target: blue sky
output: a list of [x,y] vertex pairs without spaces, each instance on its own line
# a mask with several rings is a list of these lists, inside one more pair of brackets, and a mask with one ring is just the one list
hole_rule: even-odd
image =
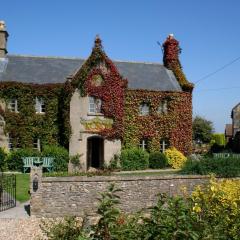
[[[39,1],[25,0],[10,0],[1,2],[1,10],[0,19],[5,20],[9,34],[8,50],[10,54],[38,55],[47,56],[66,56],[86,58],[90,54],[95,35],[100,33],[105,50],[110,58],[117,60],[122,60],[152,62],[162,62],[162,52],[156,42],[163,42],[169,33],[174,33],[175,38],[179,40],[182,49],[181,62],[185,73],[190,82],[195,82],[240,56],[240,0],[203,0],[199,1],[185,0],[173,0],[169,1],[155,0],[84,0],[43,0]],[[193,95],[193,113],[213,121],[216,132],[223,132],[225,123],[231,122],[230,114],[233,106],[240,102],[240,60],[212,76],[201,81],[196,85]]]

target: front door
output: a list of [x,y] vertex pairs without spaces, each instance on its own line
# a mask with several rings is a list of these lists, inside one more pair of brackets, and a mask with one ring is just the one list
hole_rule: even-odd
[[104,141],[101,137],[95,136],[93,137],[89,137],[87,141],[87,152],[88,164],[88,168],[92,167],[95,168],[99,169],[100,168],[103,166],[103,162],[104,146],[103,141]]

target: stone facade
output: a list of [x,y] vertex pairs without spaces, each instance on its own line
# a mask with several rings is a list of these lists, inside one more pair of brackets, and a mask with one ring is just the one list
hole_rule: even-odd
[[[78,90],[76,90],[73,95],[71,99],[70,106],[70,121],[72,133],[70,138],[69,145],[69,152],[70,156],[79,155],[80,157],[80,169],[85,171],[91,167],[95,167],[91,163],[91,157],[89,151],[92,151],[89,140],[92,138],[96,138],[103,142],[99,149],[100,160],[100,168],[102,164],[109,164],[114,154],[119,154],[121,149],[121,141],[116,139],[111,141],[102,138],[98,133],[98,128],[94,129],[94,121],[112,121],[107,119],[101,114],[90,114],[88,110],[89,102],[89,97],[81,97]],[[72,171],[77,170],[70,162],[69,167],[69,172],[74,172]],[[85,123],[91,123],[91,133],[86,127]]]
[[[174,176],[162,177],[158,176],[144,177],[128,176],[130,177],[110,176],[86,177],[75,176],[77,177],[45,177],[41,178],[41,169],[33,168],[31,175],[31,215],[38,217],[59,217],[72,215],[72,216],[95,215],[98,204],[98,199],[100,193],[106,190],[110,183],[115,183],[117,187],[122,190],[119,194],[121,201],[120,208],[127,212],[134,212],[151,206],[157,202],[157,193],[165,193],[170,195],[181,194],[181,188],[186,187],[190,192],[197,185],[207,183],[209,179],[205,176]],[[32,185],[33,185],[33,176],[39,176],[38,190],[34,193]]]
[[232,110],[231,116],[232,118],[232,123],[233,135],[233,139],[234,137],[236,134],[236,133],[240,131],[240,103],[238,103]]

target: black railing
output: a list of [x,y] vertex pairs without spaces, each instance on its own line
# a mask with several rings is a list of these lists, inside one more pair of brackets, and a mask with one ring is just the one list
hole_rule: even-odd
[[16,206],[16,176],[12,174],[4,174],[0,172],[0,212]]

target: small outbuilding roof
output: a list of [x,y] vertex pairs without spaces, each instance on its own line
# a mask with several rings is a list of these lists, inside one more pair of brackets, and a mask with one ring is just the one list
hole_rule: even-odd
[[[14,81],[26,83],[35,83],[39,84],[52,83],[64,83],[69,75],[74,74],[76,70],[81,67],[85,60],[78,58],[45,57],[14,55],[8,55],[4,62],[2,60],[2,66],[0,70],[0,81]],[[182,90],[177,80],[172,72],[162,65],[157,63],[123,62],[125,61],[113,61],[122,76],[128,80],[128,88],[133,89],[141,89],[161,91],[182,91]]]

